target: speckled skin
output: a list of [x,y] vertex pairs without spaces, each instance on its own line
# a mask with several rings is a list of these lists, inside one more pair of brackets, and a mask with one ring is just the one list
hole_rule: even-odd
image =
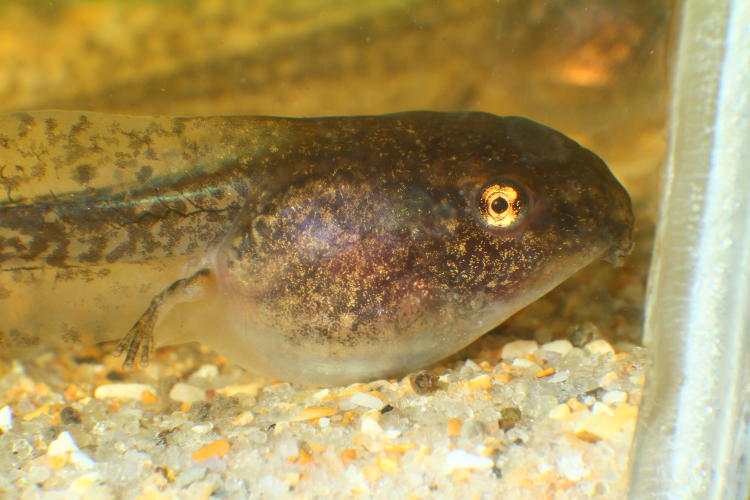
[[[157,267],[174,260],[172,286],[161,285],[147,312],[122,344],[132,362],[155,328],[158,342],[169,310],[183,302],[208,302],[226,323],[171,339],[203,341],[246,367],[274,377],[314,384],[330,384],[398,374],[434,362],[460,349],[603,253],[615,259],[631,249],[632,212],[628,195],[598,157],[556,131],[522,118],[476,113],[410,112],[384,116],[295,119],[262,117],[136,118],[89,113],[40,112],[0,117],[0,183],[5,192],[0,201],[0,279],[21,272],[106,270],[96,281],[106,283],[108,266]],[[523,213],[513,225],[502,229],[486,223],[478,209],[484,188],[498,182],[517,186],[523,197]],[[60,333],[22,332],[18,325],[2,332],[8,345]]]

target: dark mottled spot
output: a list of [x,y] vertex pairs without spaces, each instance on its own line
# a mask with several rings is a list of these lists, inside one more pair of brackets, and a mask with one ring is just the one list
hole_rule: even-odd
[[115,152],[115,157],[118,159],[114,162],[116,166],[121,169],[128,169],[136,167],[136,162],[132,155],[128,153],[117,151],[119,152]]
[[10,143],[9,139],[5,136],[0,136],[0,146],[1,146],[6,149],[10,149]]
[[162,430],[157,435],[157,444],[159,445],[166,446],[168,443],[168,437],[179,428],[175,427],[174,428]]
[[129,255],[134,255],[136,250],[136,237],[134,237],[133,231],[129,231],[128,240],[123,242],[113,249],[111,252],[104,256],[106,262],[111,263],[115,262]]
[[35,336],[27,334],[15,329],[11,329],[7,335],[10,344],[13,345],[23,347],[32,347],[36,346],[40,344],[40,340],[39,336]]
[[522,417],[521,411],[516,407],[507,407],[500,410],[500,417],[498,420],[498,426],[501,430],[506,431],[516,426],[520,421]]
[[99,362],[101,360],[97,357],[92,355],[88,355],[84,356],[75,356],[73,357],[73,361],[77,364],[95,364]]
[[95,170],[92,165],[88,164],[77,165],[73,177],[73,179],[82,184],[85,184],[91,181],[95,174]]
[[601,399],[602,395],[606,392],[601,386],[596,388],[592,389],[578,395],[576,398],[579,402],[585,403],[585,400],[589,398]]
[[34,233],[30,242],[28,245],[27,252],[28,259],[34,259],[42,254],[49,249],[54,239],[59,238],[64,238],[65,234],[64,229],[61,224],[46,224],[43,229]]
[[70,406],[65,406],[60,412],[60,420],[63,425],[77,424],[81,424],[81,416],[79,412]]
[[63,342],[68,343],[77,344],[81,342],[81,335],[76,331],[64,325],[63,326],[64,330],[61,339],[62,337]]
[[42,163],[34,164],[31,168],[31,176],[34,177],[43,177],[46,171],[46,164]]
[[112,370],[107,373],[105,377],[109,380],[112,381],[121,381],[125,380],[125,376],[122,372],[114,370]]
[[178,136],[182,134],[185,128],[185,120],[183,119],[177,118],[173,120],[172,133],[176,134]]
[[134,156],[138,156],[140,153],[140,149],[151,144],[152,140],[149,133],[140,134],[135,131],[127,132],[123,131],[123,135],[124,135],[130,139],[129,147],[133,152]]
[[45,120],[46,130],[48,134],[50,134],[56,130],[58,126],[58,121],[52,118],[49,118]]
[[211,404],[206,402],[195,402],[191,407],[191,413],[193,413],[195,420],[200,421],[204,421],[208,419],[211,412]]
[[33,128],[35,124],[34,118],[30,115],[26,113],[18,114],[20,121],[18,131],[18,137],[26,137]]
[[14,253],[18,254],[24,252],[27,248],[19,237],[12,237],[10,238],[0,238],[0,248],[7,249],[12,249],[9,256],[13,256]]
[[57,241],[54,250],[46,257],[45,262],[49,265],[57,267],[64,267],[66,263],[68,255],[68,248],[70,241],[64,239]]
[[45,133],[50,146],[54,146],[60,141],[65,139],[65,134],[56,134],[57,129],[58,131],[59,124],[57,120],[53,118],[48,118],[44,121],[45,129]]
[[96,272],[97,277],[102,278],[106,277],[107,276],[111,273],[111,270],[107,268],[102,268]]
[[91,123],[88,119],[86,115],[80,115],[79,120],[76,124],[71,127],[70,134],[71,136],[76,135],[90,128],[91,127]]
[[409,381],[414,391],[418,394],[426,394],[432,392],[437,389],[438,384],[438,380],[436,376],[426,371],[420,371],[410,376]]
[[136,181],[143,183],[150,179],[153,174],[153,168],[148,165],[142,165],[136,175]]
[[381,414],[385,414],[390,412],[394,410],[395,409],[392,405],[388,404],[384,406],[380,411]]
[[576,347],[582,347],[595,338],[599,338],[599,333],[598,329],[593,323],[588,322],[577,328],[571,335],[570,338],[571,343]]
[[78,256],[78,261],[85,263],[96,263],[101,261],[108,239],[105,235],[99,235],[92,238],[89,243],[89,248]]

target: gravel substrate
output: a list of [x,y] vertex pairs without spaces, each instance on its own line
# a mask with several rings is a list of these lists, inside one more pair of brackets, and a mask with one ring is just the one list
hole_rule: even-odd
[[256,378],[213,354],[185,347],[160,351],[159,361],[143,372],[121,373],[117,360],[91,348],[72,358],[49,354],[28,362],[3,362],[0,389],[5,406],[0,409],[0,494],[19,498],[262,498],[326,498],[358,494],[363,497],[434,498],[502,497],[507,498],[616,498],[622,495],[628,453],[643,382],[644,354],[641,349],[616,350],[601,338],[578,348],[565,339],[540,345],[533,341],[516,341],[505,344],[499,335],[484,339],[473,357],[416,373],[401,380],[383,380],[337,388],[308,388]]

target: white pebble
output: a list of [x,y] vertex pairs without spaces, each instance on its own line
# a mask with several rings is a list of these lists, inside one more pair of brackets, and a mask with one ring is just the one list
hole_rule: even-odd
[[568,380],[569,376],[569,370],[563,370],[558,372],[557,372],[550,376],[544,379],[549,383],[560,383]]
[[255,418],[254,414],[250,410],[246,410],[237,415],[233,420],[233,425],[244,426],[248,425],[253,422]]
[[79,450],[74,440],[68,431],[63,431],[58,435],[57,439],[53,440],[49,445],[47,453],[50,456],[62,456]]
[[94,393],[94,396],[99,399],[111,398],[132,399],[141,399],[144,392],[148,391],[155,395],[157,393],[152,386],[145,384],[138,384],[134,383],[128,384],[124,383],[122,384],[107,384],[97,387]]
[[470,359],[466,359],[465,362],[464,366],[470,370],[474,372],[482,371],[481,370],[481,368],[477,363]]
[[485,433],[485,429],[481,422],[475,419],[471,418],[465,421],[461,427],[460,431],[460,435],[466,438],[470,438],[481,435]]
[[326,388],[316,392],[313,396],[316,399],[321,400],[330,394],[330,389]]
[[579,402],[580,402],[585,405],[591,407],[596,402],[596,398],[594,396],[590,395],[582,395],[578,397]]
[[93,468],[97,464],[87,454],[80,450],[75,451],[71,452],[70,461],[80,469],[89,469]]
[[355,404],[364,407],[376,410],[380,410],[384,406],[384,402],[380,399],[372,395],[365,392],[357,392],[351,396],[350,401]]
[[196,466],[187,469],[180,473],[175,482],[175,487],[178,491],[182,490],[194,482],[202,480],[206,475],[209,470],[205,467],[200,466]]
[[601,377],[599,384],[602,388],[609,390],[621,379],[618,374],[614,372],[609,372]]
[[260,384],[256,382],[257,383],[241,384],[231,384],[223,387],[219,390],[224,396],[229,397],[234,396],[239,394],[251,396],[255,396],[259,392]]
[[[192,484],[185,489],[183,498],[204,499],[208,499],[215,495],[216,485],[208,481],[200,481]],[[157,495],[153,498],[159,498]],[[275,498],[279,496],[274,496],[271,498]],[[265,499],[265,496],[261,497]]]
[[631,432],[635,425],[637,414],[637,408],[628,404],[623,404],[611,410],[612,414],[600,413],[592,413],[586,418],[577,423],[574,430],[575,435],[583,433],[607,440],[627,430]]
[[[92,487],[101,482],[101,478],[97,472],[90,472],[80,476],[73,481],[69,487],[69,491],[82,498],[90,491]],[[88,495],[86,498],[90,498]]]
[[169,397],[174,400],[180,402],[192,403],[197,401],[201,401],[205,399],[205,391],[195,386],[186,383],[178,382],[170,389]]
[[289,494],[289,487],[280,479],[272,475],[265,475],[260,477],[256,484],[261,497],[276,498],[280,498]]
[[572,481],[578,481],[588,475],[589,471],[584,464],[580,453],[575,453],[571,454],[565,454],[558,458],[557,463],[558,469],[563,476]]
[[537,342],[532,340],[518,340],[507,343],[503,348],[501,355],[503,360],[510,360],[532,354],[538,350],[539,346]]
[[566,403],[562,403],[552,408],[549,413],[549,417],[555,419],[562,419],[570,415],[571,411],[570,407]]
[[12,429],[13,425],[13,416],[11,408],[9,406],[5,406],[0,409],[0,429],[3,433],[7,432]]
[[204,423],[206,424],[198,424],[194,426],[191,428],[192,432],[196,433],[197,434],[205,434],[213,430],[213,424],[209,423]]
[[202,378],[206,380],[211,380],[215,378],[219,374],[219,370],[217,366],[211,364],[203,365],[191,375],[191,378],[194,377]]
[[283,459],[283,460],[287,460],[291,457],[297,457],[299,454],[299,442],[295,439],[291,437],[286,438],[282,438],[277,444],[275,448],[275,453]]
[[30,483],[40,484],[46,481],[51,475],[51,469],[46,466],[35,465],[30,467],[27,474],[27,478]]
[[567,355],[573,348],[572,344],[569,340],[565,339],[561,339],[546,343],[541,346],[541,349],[546,351],[553,352],[557,353],[563,356]]
[[468,468],[472,469],[487,468],[491,468],[494,464],[493,460],[487,457],[472,454],[460,449],[453,449],[446,457],[445,467],[449,473],[457,469]]
[[601,402],[596,401],[591,408],[591,413],[595,415],[598,414],[613,415],[614,413],[612,409],[607,405]]
[[525,358],[517,358],[513,360],[511,367],[519,368],[525,370],[532,370],[536,372],[541,370],[541,367],[536,363]]
[[361,424],[361,433],[374,437],[381,435],[383,431],[382,428],[376,420],[372,418],[363,418]]
[[593,355],[598,354],[614,354],[614,350],[612,346],[605,340],[601,339],[597,339],[585,345],[585,350]]
[[401,435],[401,431],[400,431],[396,429],[390,429],[386,431],[385,430],[384,435],[387,439],[392,440],[397,438]]
[[627,392],[617,390],[613,390],[605,393],[601,398],[604,403],[610,405],[627,402],[628,396]]

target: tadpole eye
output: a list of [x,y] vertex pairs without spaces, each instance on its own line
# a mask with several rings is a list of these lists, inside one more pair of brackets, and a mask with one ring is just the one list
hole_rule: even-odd
[[481,217],[488,225],[499,228],[505,228],[509,227],[521,219],[524,215],[526,211],[526,199],[520,189],[515,184],[501,182],[491,184],[484,188],[480,197],[478,209]]
[[499,196],[493,200],[490,206],[491,210],[496,214],[500,214],[505,212],[510,206],[508,201],[505,197]]

